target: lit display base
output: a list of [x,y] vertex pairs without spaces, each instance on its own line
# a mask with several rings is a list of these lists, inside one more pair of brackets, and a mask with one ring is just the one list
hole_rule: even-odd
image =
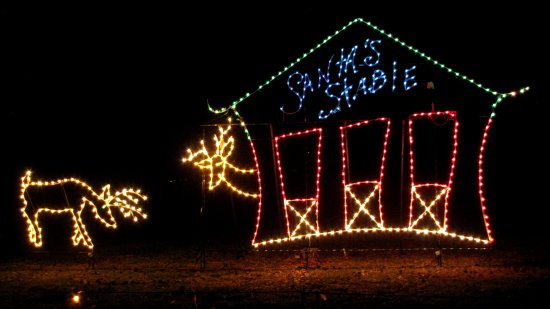
[[444,245],[460,247],[471,246],[485,246],[491,243],[489,240],[467,235],[422,229],[396,228],[366,228],[364,229],[336,230],[312,234],[308,234],[285,238],[276,238],[265,241],[253,243],[254,248],[269,247],[277,247],[277,245],[305,247],[303,246],[322,247],[356,247],[359,245],[365,246],[367,245],[371,248],[380,247],[397,249],[401,247],[435,247]]

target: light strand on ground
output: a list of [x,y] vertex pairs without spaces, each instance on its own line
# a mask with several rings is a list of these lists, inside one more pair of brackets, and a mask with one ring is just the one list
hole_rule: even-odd
[[382,228],[367,228],[334,230],[295,236],[280,238],[275,238],[259,242],[252,243],[255,248],[263,246],[274,244],[288,243],[290,242],[312,238],[317,238],[334,236],[358,233],[413,233],[419,235],[435,235],[465,241],[486,245],[490,243],[489,240],[483,239],[473,236],[464,235],[442,231],[427,229],[401,228],[390,227],[386,227]]
[[[108,228],[117,229],[117,223],[111,211],[112,208],[118,209],[124,218],[131,217],[134,222],[138,222],[140,218],[146,219],[147,215],[139,205],[141,201],[146,201],[147,197],[142,194],[140,190],[128,189],[126,188],[111,195],[110,185],[105,185],[100,194],[96,193],[87,183],[75,178],[65,178],[52,181],[31,181],[31,171],[27,171],[21,179],[21,187],[20,198],[23,204],[21,212],[28,226],[28,234],[30,242],[39,247],[43,246],[42,233],[42,229],[40,226],[39,216],[43,213],[52,214],[60,214],[67,213],[71,214],[74,223],[72,240],[75,247],[81,244],[93,250],[94,245],[90,236],[82,219],[82,213],[86,208],[90,208],[94,214],[95,218]],[[48,207],[36,207],[32,202],[32,189],[38,189],[42,192],[50,188],[62,188],[67,206],[55,208],[57,203],[53,203]],[[73,189],[80,193],[80,200],[76,201],[70,202],[65,192],[65,187],[73,186]],[[51,201],[34,201],[48,205]]]

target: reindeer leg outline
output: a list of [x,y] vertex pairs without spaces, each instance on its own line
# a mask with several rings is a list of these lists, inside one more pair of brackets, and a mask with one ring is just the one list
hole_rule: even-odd
[[38,240],[37,236],[38,232],[38,227],[36,226],[35,225],[31,219],[31,217],[35,217],[34,215],[30,215],[25,211],[27,210],[22,210],[22,214],[27,224],[27,229],[30,242],[33,243],[36,247],[40,247],[42,244]]
[[40,211],[37,211],[34,215],[35,220],[34,221],[34,227],[36,228],[35,232],[36,232],[35,242],[35,246],[40,247],[41,247],[43,243],[42,236],[42,229],[39,224],[39,221],[38,217],[40,213]]
[[84,224],[81,219],[81,215],[84,205],[83,205],[76,215],[72,209],[71,212],[74,223],[74,230],[75,232],[72,237],[73,243],[76,247],[81,243],[88,248],[92,249],[94,245],[91,238],[88,233]]
[[[27,171],[21,180],[21,195],[20,197],[23,203],[23,207],[21,209],[22,214],[28,226],[27,228],[30,242],[31,242],[37,247],[42,247],[42,239],[41,230],[39,226],[38,219],[38,210],[31,210],[31,212],[26,212],[30,210],[27,208],[28,204],[27,198],[30,200],[30,197],[26,191],[31,182],[31,172]],[[34,221],[30,219],[34,217]],[[25,196],[27,193],[27,197]]]

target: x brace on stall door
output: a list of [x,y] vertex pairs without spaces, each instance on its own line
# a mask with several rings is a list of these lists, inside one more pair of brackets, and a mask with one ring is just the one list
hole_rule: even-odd
[[350,221],[346,226],[346,229],[350,229],[357,218],[362,212],[366,214],[379,228],[383,228],[381,222],[378,222],[375,217],[371,214],[366,206],[369,204],[370,200],[375,196],[379,189],[380,185],[377,181],[365,181],[364,183],[369,183],[376,184],[373,189],[362,203],[359,198],[352,192],[352,187],[357,184],[346,185],[346,193],[350,195],[351,197],[359,207],[359,208]]
[[[416,220],[408,228],[413,228],[425,215],[429,215],[440,230],[443,229],[444,231],[444,227],[442,227],[440,222],[436,219],[435,215],[431,210],[441,198],[448,192],[448,188],[444,185],[434,184],[427,185],[418,185],[412,187],[412,192],[415,197],[420,203],[424,207],[424,212],[418,216]],[[428,187],[426,186],[442,187],[441,191],[437,195],[430,203],[428,206],[426,203],[418,193],[416,190],[417,187]]]
[[[317,233],[319,228],[315,228],[307,219],[308,214],[309,214],[314,207],[317,207],[317,203],[316,199],[297,199],[295,200],[286,200],[285,203],[286,206],[291,209],[300,220],[300,221],[295,227],[293,231],[290,236],[295,236],[295,235],[299,230],[301,225],[303,224],[315,233]],[[311,202],[311,205],[307,207],[306,211],[302,214],[291,205],[291,202],[297,202],[295,201],[302,202],[306,202],[307,206],[307,202]]]

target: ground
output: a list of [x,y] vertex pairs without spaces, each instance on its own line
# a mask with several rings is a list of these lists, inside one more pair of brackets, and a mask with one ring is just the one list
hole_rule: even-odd
[[[547,246],[513,246],[466,249],[442,248],[441,266],[436,259],[436,248],[390,249],[347,249],[291,250],[218,249],[206,248],[203,261],[198,249],[167,248],[158,245],[146,250],[133,247],[111,248],[96,252],[93,261],[86,252],[46,252],[38,250],[23,256],[0,259],[0,306],[10,308],[114,308],[239,308],[282,307],[317,308],[397,308],[414,306],[421,308],[550,308],[550,256]],[[77,293],[80,297],[79,303],[74,303],[71,297]]]

